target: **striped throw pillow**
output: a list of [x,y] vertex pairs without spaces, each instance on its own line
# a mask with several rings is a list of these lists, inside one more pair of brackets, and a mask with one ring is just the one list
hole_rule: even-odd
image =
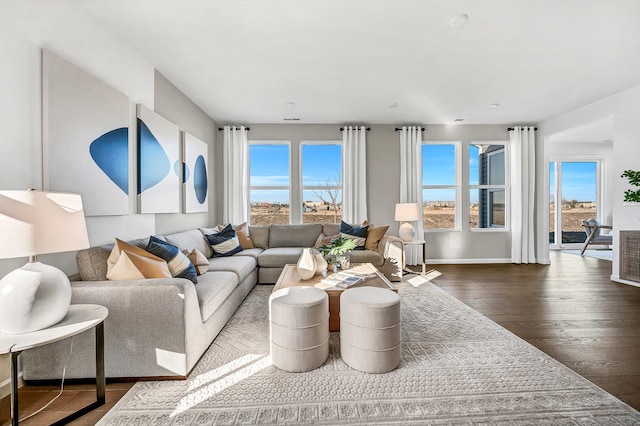
[[211,246],[213,251],[213,257],[225,257],[230,256],[243,250],[236,234],[231,225],[228,225],[218,233],[205,235]]
[[195,268],[186,255],[181,252],[179,248],[167,242],[151,236],[147,247],[147,251],[165,260],[173,277],[178,278],[185,278],[197,285],[197,273]]

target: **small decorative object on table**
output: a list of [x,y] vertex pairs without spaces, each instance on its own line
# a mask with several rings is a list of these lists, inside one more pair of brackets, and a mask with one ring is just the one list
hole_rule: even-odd
[[320,252],[315,252],[314,255],[316,262],[316,275],[324,275],[328,268],[328,263]]
[[305,280],[311,279],[316,273],[317,263],[311,248],[304,248],[301,255],[298,260],[297,265],[297,269],[300,279]]

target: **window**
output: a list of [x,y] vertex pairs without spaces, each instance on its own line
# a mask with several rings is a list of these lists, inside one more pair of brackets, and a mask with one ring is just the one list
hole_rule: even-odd
[[456,207],[459,194],[459,187],[457,174],[458,154],[458,143],[426,142],[422,147],[422,161],[423,165],[422,178],[424,224],[425,230],[444,229],[459,229],[456,211]]
[[290,215],[290,146],[288,142],[270,142],[249,141],[249,193],[250,217],[249,222],[253,225],[288,224]]
[[469,144],[469,157],[470,229],[500,228],[506,228],[506,179],[505,144],[498,144],[486,143],[482,144]]
[[302,223],[340,223],[342,215],[342,149],[340,140],[329,142],[302,142],[300,159],[302,204]]

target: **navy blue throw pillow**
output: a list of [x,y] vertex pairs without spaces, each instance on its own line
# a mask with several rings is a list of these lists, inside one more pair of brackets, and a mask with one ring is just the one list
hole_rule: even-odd
[[146,250],[151,253],[165,260],[173,277],[178,278],[185,278],[197,285],[197,273],[195,268],[184,253],[177,247],[167,242],[153,236],[151,236]]
[[356,244],[355,250],[364,250],[368,230],[368,226],[356,227],[358,226],[352,226],[342,221],[340,228],[340,235],[344,237],[353,239]]
[[231,236],[227,236],[221,235],[222,231],[216,234],[212,234],[206,235],[206,237],[213,250],[213,257],[225,257],[230,256],[243,250],[236,235],[235,236],[235,231],[231,230],[234,234]]

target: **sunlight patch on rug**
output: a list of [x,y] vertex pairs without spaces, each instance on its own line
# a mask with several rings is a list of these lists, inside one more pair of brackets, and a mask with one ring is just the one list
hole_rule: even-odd
[[262,355],[249,354],[240,357],[222,366],[198,375],[193,379],[188,381],[187,394],[180,401],[169,417],[173,417],[197,405],[218,393],[257,373],[272,364],[271,357]]

